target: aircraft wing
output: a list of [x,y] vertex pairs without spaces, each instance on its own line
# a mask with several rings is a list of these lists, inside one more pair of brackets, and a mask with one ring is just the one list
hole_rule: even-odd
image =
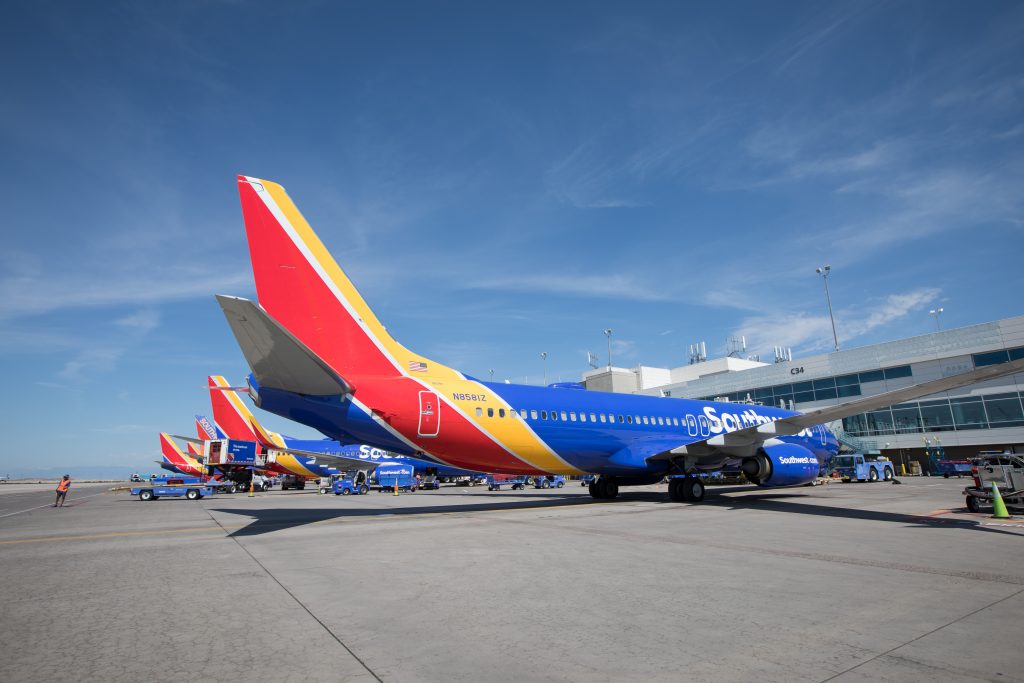
[[1024,372],[1024,358],[1006,363],[986,367],[940,379],[795,415],[771,422],[713,436],[707,439],[687,444],[649,456],[647,460],[669,460],[681,455],[704,457],[716,455],[725,455],[733,457],[750,457],[766,441],[775,437],[793,435],[813,426],[925,396],[1005,376]]
[[273,447],[268,449],[268,452],[278,452],[290,454],[307,462],[315,461],[319,464],[334,467],[340,470],[349,470],[356,469],[372,471],[381,463],[373,461],[350,457],[288,448]]
[[355,389],[325,362],[255,303],[246,299],[221,295],[215,295],[245,357],[260,386],[283,389],[296,393],[314,396],[333,396],[351,394]]

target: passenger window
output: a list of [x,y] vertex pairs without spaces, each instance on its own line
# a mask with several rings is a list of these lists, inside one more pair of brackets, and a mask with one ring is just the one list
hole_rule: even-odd
[[547,411],[542,410],[541,412],[540,410],[540,415],[542,420],[547,420]]
[[[592,413],[590,415],[590,420],[592,423],[596,423],[597,419],[596,414]],[[602,422],[603,420],[603,415],[602,417]]]
[[633,422],[633,417],[627,415],[626,417],[626,421],[628,424],[632,424]]
[[553,410],[550,414],[552,420],[557,421],[558,417],[557,412]]
[[[535,420],[538,419],[538,411],[534,409],[530,410],[531,419]],[[546,419],[546,415],[545,414],[544,419]]]
[[569,412],[570,418],[571,421],[576,421],[577,419],[577,415],[575,412]]
[[637,424],[641,424],[641,420],[640,416],[635,416],[635,423]]
[[527,409],[520,409],[520,414],[521,418],[525,420],[528,416],[528,412]]
[[566,411],[562,411],[561,414],[561,420],[563,421],[567,421],[568,419]]
[[649,423],[647,415],[642,417],[642,422],[643,424],[647,424]]
[[504,418],[505,416],[505,409],[503,408],[499,408],[498,413],[499,417]]
[[600,421],[601,423],[605,423],[606,421],[606,415],[604,414],[600,414]]
[[664,419],[663,417],[659,417],[657,418],[659,426],[660,425],[664,425],[665,423]]
[[493,417],[494,415],[494,409],[492,408],[488,408],[487,411],[487,416],[489,417]]
[[673,417],[672,420],[672,422],[673,426],[677,426],[679,425],[679,421],[678,418]]
[[479,407],[476,407],[476,416],[478,417],[482,417],[483,411],[482,407],[477,406]]
[[618,415],[617,417],[617,421],[620,423],[622,423],[624,422],[624,418],[622,415]]

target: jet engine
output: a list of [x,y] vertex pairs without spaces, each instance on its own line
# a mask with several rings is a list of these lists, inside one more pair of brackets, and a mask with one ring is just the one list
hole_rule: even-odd
[[771,445],[766,445],[759,449],[756,455],[743,461],[742,470],[749,481],[760,486],[770,487],[803,485],[812,481],[819,475],[820,464],[814,453],[802,446],[783,442]]

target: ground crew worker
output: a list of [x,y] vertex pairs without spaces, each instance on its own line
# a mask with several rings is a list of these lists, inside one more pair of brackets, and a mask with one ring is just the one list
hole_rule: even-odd
[[54,507],[63,506],[66,496],[71,485],[70,475],[66,473],[58,484],[56,490],[56,499]]

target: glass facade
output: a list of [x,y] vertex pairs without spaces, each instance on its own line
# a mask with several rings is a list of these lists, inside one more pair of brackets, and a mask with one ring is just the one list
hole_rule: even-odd
[[[750,400],[757,403],[778,406],[782,400],[788,408],[790,401],[796,404],[831,399],[854,397],[862,395],[861,384],[913,376],[909,364],[885,369],[779,385],[735,392],[724,396],[725,400],[739,402]],[[714,400],[719,397],[702,397],[702,400]]]
[[987,429],[1024,426],[1024,404],[1020,393],[1003,393],[976,397],[925,401],[902,404],[843,419],[843,429],[852,436],[881,436],[905,433]]

